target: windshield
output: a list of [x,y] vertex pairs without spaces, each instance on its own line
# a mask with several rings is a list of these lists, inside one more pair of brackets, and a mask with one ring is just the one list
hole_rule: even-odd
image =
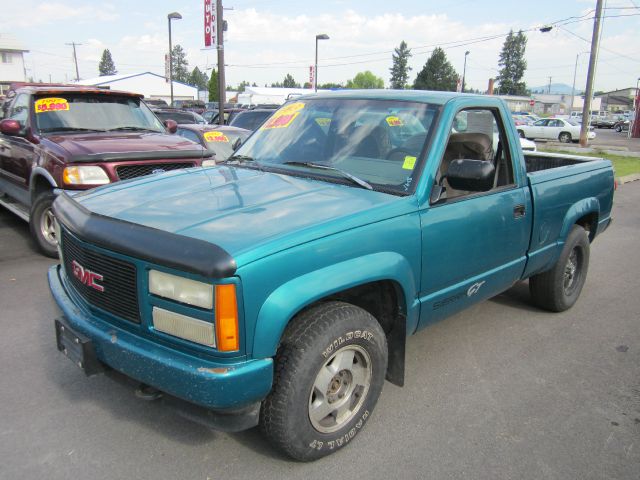
[[164,127],[139,98],[126,96],[91,94],[57,94],[54,96],[40,96],[35,99],[36,126],[40,133],[74,131],[146,130],[164,132]]
[[375,189],[400,194],[411,192],[417,180],[413,175],[421,161],[420,154],[435,125],[434,119],[439,107],[427,104],[382,100],[355,100],[315,98],[286,104],[259,128],[236,153],[235,158],[257,162],[259,167],[265,169],[272,168],[289,173],[315,176],[331,181],[345,183],[345,174],[327,169],[321,169],[302,163],[320,164],[340,170],[367,182]]
[[268,118],[276,111],[255,111],[241,112],[231,120],[230,125],[235,127],[242,128],[249,130],[255,130]]
[[175,121],[178,125],[185,124],[205,124],[206,122],[203,117],[198,114],[194,112],[182,111],[177,110],[168,112],[166,111],[156,111],[155,113],[157,117],[164,121],[170,119]]
[[202,133],[207,147],[207,149],[215,153],[215,160],[220,161],[225,160],[233,154],[233,146],[239,138],[242,142],[247,138],[250,132],[237,132],[213,130]]

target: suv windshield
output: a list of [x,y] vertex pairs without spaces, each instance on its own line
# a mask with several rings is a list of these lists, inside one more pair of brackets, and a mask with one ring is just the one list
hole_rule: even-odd
[[130,130],[128,131],[145,130],[163,132],[164,128],[162,124],[139,98],[126,96],[91,94],[63,94],[35,97],[36,126],[40,133],[57,132]]
[[[374,189],[403,194],[411,192],[417,180],[413,173],[418,170],[421,159],[420,154],[433,129],[439,107],[430,104],[380,100],[355,100],[314,98],[287,104],[280,109],[250,137],[231,159],[256,161],[262,169],[272,168],[289,173],[320,177],[345,184],[345,172],[370,184]],[[331,168],[319,169],[318,164]]]

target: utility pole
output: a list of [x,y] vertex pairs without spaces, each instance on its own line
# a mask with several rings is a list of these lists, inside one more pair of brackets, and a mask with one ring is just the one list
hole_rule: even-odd
[[548,90],[548,94],[550,94],[550,93],[552,78],[551,76],[547,77],[549,78]]
[[224,125],[224,106],[226,99],[225,71],[224,58],[224,47],[223,43],[224,39],[224,35],[223,28],[224,28],[222,0],[216,0],[216,18],[218,61],[218,71],[219,109],[218,122],[220,125]]
[[80,80],[79,76],[79,72],[77,59],[76,50],[76,46],[81,46],[82,44],[71,42],[72,43],[68,43],[64,44],[73,47],[73,54],[75,66],[76,74],[76,81]]
[[602,0],[597,0],[590,54],[586,89],[582,115],[582,121],[580,133],[580,145],[585,148],[588,144],[587,135],[591,117],[591,100],[593,95],[595,71],[596,67],[599,41],[603,2]]

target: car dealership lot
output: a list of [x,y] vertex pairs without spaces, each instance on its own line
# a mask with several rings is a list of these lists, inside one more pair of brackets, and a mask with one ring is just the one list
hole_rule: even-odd
[[516,285],[511,291],[435,325],[408,340],[406,387],[402,389],[387,383],[369,425],[352,445],[332,456],[311,464],[292,463],[267,445],[256,429],[238,434],[217,433],[181,418],[162,404],[142,402],[133,395],[133,388],[125,379],[100,376],[89,378],[56,350],[52,319],[59,313],[48,292],[45,271],[54,262],[34,252],[26,224],[0,208],[0,285],[2,373],[0,389],[2,478],[152,478],[217,479],[326,478],[328,473],[350,478],[636,478],[640,467],[640,346],[637,237],[640,226],[640,182],[625,185],[616,193],[613,226],[593,244],[589,276],[581,298],[574,308],[562,314],[550,314],[528,306],[526,285]]

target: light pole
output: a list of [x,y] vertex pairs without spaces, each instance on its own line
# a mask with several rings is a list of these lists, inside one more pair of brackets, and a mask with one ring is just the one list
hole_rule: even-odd
[[462,79],[461,92],[464,93],[465,85],[466,67],[467,57],[470,52],[471,51],[466,51],[464,55],[464,59],[463,74]]
[[575,95],[575,89],[576,79],[577,67],[580,54],[581,55],[587,53],[589,53],[589,51],[584,51],[577,54],[576,57],[575,65],[574,69],[573,84],[572,91],[571,102],[569,110],[569,114],[571,114],[573,107]]
[[174,98],[173,89],[173,73],[172,50],[172,45],[171,24],[171,20],[175,19],[178,20],[183,18],[178,12],[173,12],[167,15],[168,21],[169,43],[169,72],[170,94],[170,99],[171,101],[170,106],[173,107]]
[[633,119],[630,119],[630,126],[628,135],[633,138],[640,138],[640,93],[639,89],[640,85],[640,79],[638,77],[636,87],[636,94],[633,105],[635,114]]
[[330,37],[326,34],[318,34],[315,38],[315,53],[314,76],[314,91],[317,92],[317,84],[318,84],[317,80],[318,72],[317,74],[318,66],[318,41],[321,40],[328,40]]

